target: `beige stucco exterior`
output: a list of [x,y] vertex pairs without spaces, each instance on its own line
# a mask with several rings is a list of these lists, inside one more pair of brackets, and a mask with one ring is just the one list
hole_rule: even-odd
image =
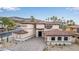
[[52,25],[52,29],[51,27],[50,29],[44,28],[44,31],[48,31],[54,29],[59,29],[59,25]]
[[53,24],[52,29],[59,29],[59,25],[54,25]]
[[34,25],[32,24],[23,24],[24,26],[19,27],[23,29],[23,30],[29,32],[25,35],[27,36],[25,37],[30,36],[34,34]]
[[[55,41],[53,41],[51,40],[51,36],[46,36],[45,38],[44,33],[44,31],[49,31],[53,29],[59,29],[59,25],[57,24],[52,24],[52,27],[49,29],[48,29],[44,26],[46,25],[42,23],[42,24],[37,23],[36,25],[36,29],[35,29],[33,24],[21,24],[21,27],[19,27],[26,31],[29,33],[20,35],[14,34],[15,37],[16,35],[16,39],[19,35],[21,39],[22,38],[27,38],[28,40],[29,37],[33,37],[35,33],[37,38],[38,36],[39,38],[39,34],[38,34],[40,30],[42,33],[42,38],[43,36],[48,45],[53,44],[51,45],[60,44],[71,44],[75,42],[75,38],[74,38],[71,36],[66,36],[68,37],[68,41],[64,41],[64,36],[60,36],[62,37],[62,40],[60,41],[58,41],[57,37],[59,36],[53,36],[55,37]],[[49,24],[48,23],[48,25],[49,25]]]
[[44,30],[45,26],[44,24],[36,24],[36,28],[41,29],[43,28]]

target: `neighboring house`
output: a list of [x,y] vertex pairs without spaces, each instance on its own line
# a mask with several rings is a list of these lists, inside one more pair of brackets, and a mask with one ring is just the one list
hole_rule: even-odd
[[68,28],[66,28],[66,31],[74,32],[78,32],[77,31],[78,26],[76,25],[72,26],[68,26]]
[[2,25],[2,21],[0,21],[0,42],[4,42],[2,41],[6,42],[8,38],[9,42],[10,41],[13,39],[12,32],[7,32],[3,24]]
[[13,40],[12,32],[0,32],[0,42],[7,42],[7,38],[8,39],[10,43],[11,40]]
[[70,30],[75,31],[73,32],[79,33],[79,25],[73,25],[75,26],[70,26]]
[[79,25],[73,25],[75,26],[70,26],[68,31],[74,32],[74,36],[76,40],[76,43],[79,43]]

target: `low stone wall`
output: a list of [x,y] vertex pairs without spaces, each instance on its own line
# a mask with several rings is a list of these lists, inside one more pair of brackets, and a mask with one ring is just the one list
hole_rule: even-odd
[[73,43],[69,42],[47,42],[47,45],[53,45],[51,46],[58,45],[71,45]]

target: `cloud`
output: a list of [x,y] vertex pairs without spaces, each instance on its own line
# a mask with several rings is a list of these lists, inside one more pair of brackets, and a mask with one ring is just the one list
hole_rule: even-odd
[[79,7],[72,7],[68,8],[65,8],[72,11],[74,10],[75,11],[79,11]]
[[0,7],[0,12],[3,12],[4,10],[9,11],[16,11],[21,9],[18,7]]

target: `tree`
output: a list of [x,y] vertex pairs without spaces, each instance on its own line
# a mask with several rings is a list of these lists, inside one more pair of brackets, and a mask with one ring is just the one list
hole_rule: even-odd
[[35,22],[35,20],[34,16],[31,16],[31,21],[34,22]]
[[70,20],[71,25],[75,25],[75,22],[72,20]]
[[36,20],[34,16],[31,16],[31,21],[33,22],[34,28],[34,36],[36,36],[36,21],[35,23]]
[[49,16],[46,20],[47,21],[51,20],[50,19]]
[[51,17],[53,18],[53,21],[57,21],[58,19],[58,17],[56,16]]
[[53,20],[53,17],[50,17],[50,20]]
[[57,16],[53,16],[48,18],[53,21],[55,22],[60,20],[58,18]]
[[[3,25],[4,25],[4,27],[8,33],[15,25],[16,25],[14,21],[7,17],[2,17],[0,20],[1,20]],[[8,41],[8,36],[7,38],[7,43]]]
[[68,26],[72,26],[76,24],[75,23],[73,20],[67,20],[67,24]]

